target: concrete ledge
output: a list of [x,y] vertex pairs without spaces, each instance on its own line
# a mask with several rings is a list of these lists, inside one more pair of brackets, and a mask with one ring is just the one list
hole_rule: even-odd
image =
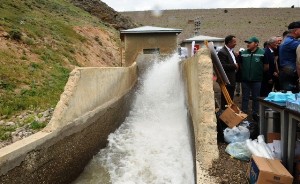
[[[8,183],[12,184],[16,183],[69,183],[75,179],[82,171],[93,155],[106,146],[108,135],[116,129],[124,120],[127,116],[131,103],[132,95],[131,91],[137,79],[137,72],[136,65],[126,68],[99,68],[75,69],[66,86],[66,91],[62,94],[61,99],[55,110],[55,118],[51,120],[51,124],[42,131],[1,149],[0,150],[0,183]],[[107,95],[107,90],[112,90]],[[111,88],[116,88],[116,90],[110,89]]]
[[52,131],[60,127],[65,126],[69,122],[94,109],[100,105],[102,105],[108,102],[114,98],[119,98],[127,93],[133,86],[137,80],[137,67],[135,62],[132,66],[128,67],[110,67],[96,68],[92,67],[78,68],[74,69],[71,73],[60,100],[57,105],[54,111],[53,116],[51,120],[45,129],[45,131]]
[[204,183],[208,184],[211,183],[215,183],[214,178],[209,177],[208,171],[211,166],[214,159],[218,158],[219,154],[217,144],[216,120],[215,113],[214,95],[213,86],[213,67],[211,59],[209,49],[203,48],[198,51],[196,55],[186,60],[182,63],[182,70],[185,83],[186,93],[186,101],[191,117],[193,124],[195,138],[196,164],[195,162],[196,170],[196,177],[197,183]]

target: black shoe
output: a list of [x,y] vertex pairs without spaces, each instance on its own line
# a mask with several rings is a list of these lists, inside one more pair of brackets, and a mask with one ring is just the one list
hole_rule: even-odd
[[253,114],[252,117],[255,122],[259,122],[259,118],[260,118],[258,114]]

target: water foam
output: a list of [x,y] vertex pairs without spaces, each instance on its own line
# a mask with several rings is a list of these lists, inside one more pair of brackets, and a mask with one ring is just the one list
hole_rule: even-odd
[[108,137],[108,146],[97,154],[86,168],[81,178],[74,183],[104,183],[103,178],[107,177],[107,183],[120,184],[194,184],[194,178],[192,150],[187,119],[187,111],[184,102],[184,91],[179,69],[179,59],[178,55],[174,55],[163,62],[155,62],[142,79],[142,84],[136,93],[136,98],[129,115],[120,127]]

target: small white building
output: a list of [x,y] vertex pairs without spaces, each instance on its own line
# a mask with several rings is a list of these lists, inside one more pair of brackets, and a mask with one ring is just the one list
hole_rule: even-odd
[[[223,47],[225,38],[221,38],[208,36],[202,35],[197,35],[199,36],[195,36],[182,41],[180,45],[182,46],[180,47],[186,47],[188,51],[187,52],[189,58],[192,54],[192,50],[193,52],[194,48],[197,49],[197,50],[205,46],[204,41],[213,42],[216,49],[220,49],[218,48]],[[194,47],[193,49],[192,47],[194,41]]]

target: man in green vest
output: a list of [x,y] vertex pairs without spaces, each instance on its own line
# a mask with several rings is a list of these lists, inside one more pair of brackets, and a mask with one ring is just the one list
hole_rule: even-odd
[[242,83],[242,110],[244,113],[248,113],[248,105],[251,93],[252,97],[252,114],[253,120],[257,122],[259,121],[258,110],[259,106],[257,98],[260,95],[261,83],[263,79],[263,72],[268,70],[268,63],[264,57],[264,50],[258,47],[259,43],[259,39],[256,37],[252,37],[245,41],[247,44],[247,49],[240,54],[239,63],[242,75],[241,79]]

